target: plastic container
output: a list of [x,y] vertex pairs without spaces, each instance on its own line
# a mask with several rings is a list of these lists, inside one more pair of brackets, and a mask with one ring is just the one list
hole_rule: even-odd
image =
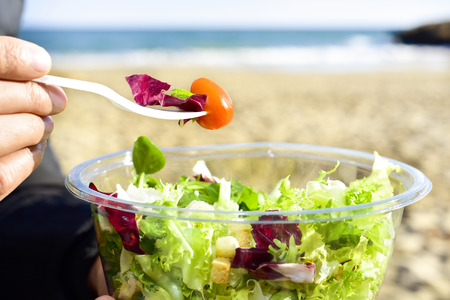
[[[379,291],[393,248],[397,230],[401,220],[404,207],[422,199],[431,189],[431,183],[422,172],[406,164],[387,159],[401,168],[401,172],[392,174],[390,179],[395,191],[393,197],[367,204],[311,210],[291,211],[217,211],[164,207],[118,199],[88,188],[92,181],[101,192],[115,192],[117,184],[127,187],[133,175],[131,151],[124,151],[86,161],[71,170],[66,181],[69,191],[79,198],[91,203],[100,251],[110,294],[117,299],[341,299],[374,299]],[[328,176],[346,184],[370,174],[374,158],[373,154],[338,148],[282,143],[256,143],[246,144],[187,147],[162,149],[167,159],[166,167],[154,176],[164,182],[176,182],[182,175],[191,176],[194,164],[199,160],[204,160],[214,176],[239,181],[255,190],[270,193],[280,180],[289,175],[291,185],[303,188],[308,181],[317,178],[320,170],[331,170],[340,161],[339,169]],[[284,246],[279,244],[271,249],[272,260],[287,262],[277,265],[261,263],[252,253],[247,256],[252,268],[233,268],[233,256],[223,259],[216,246],[218,237],[233,236],[238,240],[238,247],[244,249],[255,247],[255,227],[275,234],[294,228],[300,235],[285,241],[288,249],[280,250]],[[150,230],[145,228],[159,223],[170,224],[180,235],[165,245],[161,237],[168,236],[167,231],[151,236],[146,235]],[[119,227],[111,225],[110,218],[122,219]],[[146,251],[138,247],[147,242]],[[149,243],[155,247],[149,250]]]

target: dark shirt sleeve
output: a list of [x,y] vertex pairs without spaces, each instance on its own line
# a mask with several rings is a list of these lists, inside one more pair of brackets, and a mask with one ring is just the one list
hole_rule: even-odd
[[89,271],[98,254],[98,251],[90,208],[88,204],[81,200],[73,198],[62,185],[44,185],[29,185],[24,188],[19,188],[0,203],[0,264],[1,268],[0,279],[2,289],[0,299],[44,299],[49,300],[56,299],[60,300],[71,299],[95,299],[88,286],[87,279]]

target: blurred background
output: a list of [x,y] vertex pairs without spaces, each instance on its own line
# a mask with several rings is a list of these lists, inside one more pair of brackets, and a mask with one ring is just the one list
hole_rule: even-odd
[[102,97],[73,90],[65,90],[70,100],[66,112],[54,117],[55,129],[51,141],[65,173],[79,163],[96,156],[129,148],[138,136],[147,135],[160,147],[264,141],[300,143],[342,147],[378,153],[412,165],[423,171],[433,182],[433,191],[425,199],[407,208],[389,269],[379,299],[450,299],[450,229],[448,185],[450,176],[450,0],[413,1],[399,0],[360,1],[354,0],[280,1],[225,1],[221,2],[168,0],[162,1],[132,0],[125,1],[95,0],[62,1],[52,0],[25,1],[20,37],[45,47],[53,57],[52,74],[102,83],[131,99],[131,93],[124,77],[136,73],[146,73],[180,88],[189,89],[191,81],[199,77],[209,77],[227,90],[234,101],[235,117],[231,124],[217,131],[208,131],[195,124],[188,124],[181,128],[173,121],[154,120],[119,110]]

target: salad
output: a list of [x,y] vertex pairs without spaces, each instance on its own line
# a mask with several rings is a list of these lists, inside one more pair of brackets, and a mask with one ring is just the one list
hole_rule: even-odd
[[[182,110],[198,112],[199,111],[206,111],[207,114],[194,120],[203,128],[212,130],[221,128],[231,122],[234,113],[233,104],[229,95],[221,86],[209,79],[205,78],[201,78],[197,79],[193,82],[189,91],[177,88],[170,91],[171,85],[154,78],[146,74],[136,74],[126,77],[126,79],[132,91],[136,103],[143,106],[151,106],[176,107]],[[179,125],[183,125],[190,120],[181,120]]]
[[[170,218],[170,209],[166,218],[128,212],[125,204],[122,211],[102,205],[94,205],[93,213],[97,229],[99,247],[108,281],[116,299],[272,299],[374,299],[382,282],[395,237],[395,219],[392,212],[345,220],[314,223],[290,223],[287,216],[273,214],[261,215],[258,223],[246,222],[211,222],[198,219],[199,211],[287,211],[328,208],[367,203],[391,197],[394,192],[389,179],[391,172],[397,171],[397,167],[375,153],[375,159],[372,172],[368,177],[356,180],[347,185],[340,181],[328,179],[330,175],[338,170],[339,162],[333,169],[321,171],[315,180],[310,181],[302,188],[290,185],[289,177],[281,178],[271,193],[263,193],[232,179],[216,178],[202,160],[193,166],[193,173],[181,177],[178,182],[166,183],[159,180],[153,175],[165,166],[165,156],[146,136],[136,139],[133,150],[133,162],[135,173],[128,186],[117,186],[117,190],[108,195],[127,200],[174,208],[187,208],[184,219]],[[92,183],[91,189],[98,189]]]

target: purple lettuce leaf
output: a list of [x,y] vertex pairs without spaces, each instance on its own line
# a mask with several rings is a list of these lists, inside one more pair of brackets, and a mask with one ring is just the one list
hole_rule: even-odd
[[164,107],[176,107],[185,111],[193,111],[195,112],[202,111],[206,102],[207,95],[197,95],[195,94],[190,96],[186,99],[182,99],[165,93],[170,89],[171,85],[167,83],[158,80],[146,74],[136,74],[125,77],[132,91],[135,102],[142,106],[149,106],[160,105]]
[[258,266],[264,263],[269,262],[273,259],[273,255],[263,249],[253,248],[244,248],[238,247],[240,248],[236,248],[236,253],[232,262],[231,268],[243,268],[249,270],[257,270]]
[[280,262],[272,262],[273,256],[264,249],[252,248],[237,248],[236,253],[231,266],[233,268],[242,268],[247,270],[249,275],[256,278],[265,280],[286,281],[312,283],[314,280],[316,269],[314,264],[304,264]]
[[160,102],[160,105],[169,107],[167,106],[177,107],[182,110],[187,111],[197,112],[202,111],[205,105],[206,101],[206,95],[198,95],[194,94],[187,98],[188,99],[183,100],[174,96],[169,95],[165,95],[164,99]]
[[[97,209],[102,210],[107,213],[106,214],[115,231],[117,231],[121,238],[125,249],[129,251],[133,252],[137,254],[146,254],[140,247],[139,242],[139,230],[136,221],[134,213],[124,211],[100,205]],[[107,193],[99,191],[94,183],[90,183],[88,187],[103,194],[112,196],[113,197],[117,197],[117,193]],[[124,208],[129,208],[129,206],[125,205]]]
[[[256,243],[256,248],[237,248],[236,253],[231,266],[233,268],[242,268],[247,270],[250,276],[265,280],[301,282],[312,283],[314,280],[316,270],[314,264],[306,264],[279,262],[273,262],[273,255],[268,252],[270,245],[275,249],[279,249],[273,240],[277,239],[288,246],[290,238],[293,237],[296,244],[300,246],[302,234],[296,223],[265,223],[263,224],[252,224],[252,234]],[[286,216],[281,216],[275,215],[273,216],[263,216],[258,220],[265,221],[272,221],[276,222],[288,220]]]
[[[278,246],[274,243],[274,239],[277,239],[283,243],[288,245],[290,237],[293,236],[296,244],[299,245],[301,244],[301,240],[302,234],[296,223],[268,223],[266,224],[253,224],[252,235],[256,243],[256,247],[260,249],[264,249],[268,250],[271,245],[274,249],[278,249]],[[274,215],[272,216],[262,216],[259,220],[266,221],[286,221],[288,217],[284,216]]]
[[153,78],[148,75],[144,74],[135,74],[130,76],[126,77],[126,79],[132,91],[135,100],[138,104],[143,106],[152,105],[157,105],[163,100],[165,96],[164,91],[167,91],[170,87],[170,85],[166,83]]
[[316,269],[314,264],[300,264],[296,263],[274,262],[268,262],[260,264],[255,270],[248,270],[249,274],[254,277],[265,280],[286,281],[290,281],[298,283],[310,283],[314,282],[315,272],[316,274]]

